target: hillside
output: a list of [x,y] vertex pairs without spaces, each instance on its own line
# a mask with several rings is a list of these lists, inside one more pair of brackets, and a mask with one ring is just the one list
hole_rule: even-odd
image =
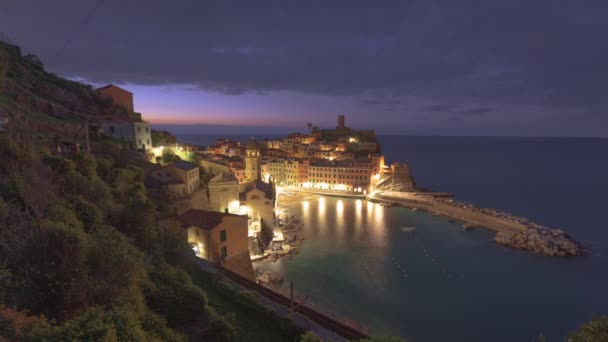
[[0,117],[9,120],[0,130],[0,284],[0,340],[99,340],[110,341],[257,340],[274,341],[295,340],[303,332],[290,321],[282,318],[258,304],[253,295],[230,286],[219,277],[203,272],[198,265],[182,231],[173,231],[157,224],[157,219],[172,208],[147,196],[143,180],[147,163],[134,155],[128,146],[104,137],[92,136],[92,154],[72,150],[59,152],[56,144],[65,141],[82,144],[86,130],[83,122],[102,117],[129,118],[125,111],[98,96],[90,86],[61,78],[45,71],[40,61],[33,56],[22,56],[18,47],[0,42],[0,52],[7,60],[4,78],[0,69]]

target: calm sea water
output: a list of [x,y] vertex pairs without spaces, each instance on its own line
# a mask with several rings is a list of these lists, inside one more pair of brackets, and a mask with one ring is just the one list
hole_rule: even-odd
[[[288,281],[293,280],[296,294],[308,304],[319,308],[343,320],[355,322],[375,335],[398,334],[412,341],[531,341],[541,332],[551,341],[559,340],[595,315],[608,314],[608,227],[606,218],[608,186],[608,139],[509,138],[411,137],[380,137],[387,162],[408,161],[419,185],[436,190],[454,192],[458,199],[528,217],[542,224],[562,228],[592,248],[591,256],[575,258],[551,258],[501,247],[491,242],[494,233],[483,230],[463,231],[461,225],[438,217],[401,208],[386,208],[364,201],[307,195],[303,198],[287,197],[278,200],[282,209],[303,217],[305,241],[298,254],[291,259],[265,264],[263,268],[283,273],[287,281],[278,290],[287,291]],[[403,226],[414,226],[418,229],[412,233],[401,232]]]

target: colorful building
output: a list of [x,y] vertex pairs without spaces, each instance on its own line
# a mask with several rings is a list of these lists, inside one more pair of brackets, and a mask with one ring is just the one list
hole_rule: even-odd
[[249,250],[248,227],[248,219],[246,216],[205,210],[191,209],[178,216],[178,221],[181,227],[187,231],[187,241],[192,247],[197,257],[205,259],[211,262],[220,264],[224,267],[254,280],[255,276],[251,262]]

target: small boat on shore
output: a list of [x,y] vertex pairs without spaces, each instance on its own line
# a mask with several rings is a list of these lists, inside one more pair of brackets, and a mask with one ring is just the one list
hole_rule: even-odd
[[404,232],[412,232],[416,231],[416,227],[410,226],[405,226],[401,228],[401,231]]

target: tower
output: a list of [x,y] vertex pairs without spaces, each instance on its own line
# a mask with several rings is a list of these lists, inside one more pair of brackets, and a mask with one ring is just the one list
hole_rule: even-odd
[[260,150],[259,146],[253,137],[246,145],[245,168],[246,181],[252,181],[259,180],[261,175]]
[[345,119],[344,115],[339,115],[338,118],[338,124],[337,129],[344,129],[345,127]]

